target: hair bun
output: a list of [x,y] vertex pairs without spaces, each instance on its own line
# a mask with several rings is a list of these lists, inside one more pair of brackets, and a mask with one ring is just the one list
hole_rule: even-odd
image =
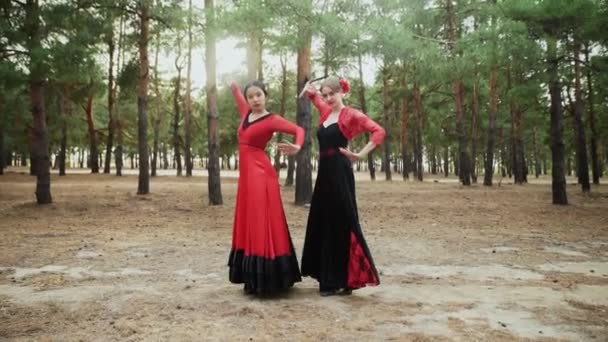
[[343,93],[346,94],[350,91],[350,86],[347,80],[343,79],[340,79],[339,82]]

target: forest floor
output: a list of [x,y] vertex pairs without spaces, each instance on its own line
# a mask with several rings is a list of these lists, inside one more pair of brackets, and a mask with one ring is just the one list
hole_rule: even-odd
[[[0,340],[21,341],[138,341],[142,340],[357,341],[387,340],[408,341],[608,341],[608,186],[593,187],[590,195],[583,195],[577,185],[568,185],[569,206],[551,205],[550,178],[532,179],[530,184],[518,187],[503,180],[501,186],[463,188],[455,179],[431,178],[423,183],[396,180],[369,182],[364,174],[358,175],[357,190],[362,227],[381,276],[382,285],[355,291],[352,296],[319,297],[316,282],[307,277],[286,294],[274,297],[251,297],[244,294],[241,286],[228,283],[226,262],[230,246],[237,179],[228,173],[222,182],[224,206],[208,206],[206,178],[163,176],[152,179],[150,196],[136,196],[137,178],[133,175],[122,176],[78,174],[52,178],[53,205],[37,206],[34,202],[35,179],[15,168],[0,178]],[[282,187],[285,210],[299,258],[302,245],[308,209],[293,205],[294,188]]]

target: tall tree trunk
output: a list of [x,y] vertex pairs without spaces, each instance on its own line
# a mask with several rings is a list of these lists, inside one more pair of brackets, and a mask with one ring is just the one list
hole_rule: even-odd
[[535,178],[539,178],[541,171],[540,155],[538,139],[538,131],[537,126],[533,127],[533,154],[534,162]]
[[[312,144],[311,137],[311,102],[305,97],[301,97],[297,99],[297,124],[305,130],[305,140],[301,150],[296,157],[297,158],[296,175],[295,204],[302,205],[310,202],[312,197],[312,176],[311,153]],[[301,18],[298,27],[298,33],[300,45],[297,53],[297,94],[299,94],[310,77],[311,69],[311,55],[312,33],[310,25]],[[312,12],[312,0],[304,0],[308,13]]]
[[168,153],[167,144],[165,143],[163,143],[162,151],[163,157],[163,169],[166,170],[169,168]]
[[34,139],[32,143],[32,149],[34,153],[34,160],[37,179],[36,186],[36,196],[38,204],[48,204],[52,202],[50,183],[49,143],[46,122],[46,116],[44,99],[45,81],[45,75],[44,64],[42,58],[42,47],[41,40],[42,30],[40,26],[40,9],[38,0],[27,0],[25,8],[26,14],[25,22],[26,32],[28,36],[29,71],[29,86],[31,106],[31,110],[33,118],[33,133]]
[[108,45],[109,62],[108,77],[108,132],[106,146],[106,154],[103,174],[109,174],[110,172],[111,157],[114,137],[114,129],[115,125],[113,116],[115,98],[114,97],[114,54],[115,50],[114,35],[114,22],[112,16],[110,20],[111,31],[109,35],[107,43]]
[[[520,185],[524,183],[524,157],[523,144],[522,121],[522,111],[515,97],[510,95],[509,104],[511,115],[511,169],[514,176],[514,184],[518,184]],[[509,67],[507,78],[508,89],[512,91],[512,79],[511,70]],[[514,79],[518,79],[516,75]]]
[[[408,153],[408,149],[409,137],[408,133],[409,127],[409,120],[410,116],[409,111],[409,106],[407,94],[404,94],[402,97],[400,121],[400,128],[401,150],[401,158],[403,166],[402,176],[404,181],[409,180],[409,171],[408,166],[410,157]],[[407,82],[406,77],[404,71],[404,75],[401,81],[401,86],[406,93],[407,87]]]
[[[115,160],[116,176],[122,176],[123,158],[123,125],[121,117],[120,106],[118,106],[118,109],[116,112],[115,122],[116,136],[116,147],[114,152]],[[123,46],[124,40],[125,22],[124,16],[120,17],[119,41],[118,46],[117,61],[117,65],[119,72],[122,70],[121,59],[124,64],[124,54],[126,49]],[[117,85],[116,83],[113,90],[115,100],[117,97]],[[118,105],[121,103],[118,100]]]
[[260,36],[260,32],[256,30],[252,30],[248,33],[247,40],[247,49],[246,53],[247,61],[248,79],[251,80],[262,79],[261,74],[262,66],[261,68],[262,62],[261,56],[262,54],[262,40]]
[[553,36],[549,35],[547,38],[547,55],[546,59],[547,65],[547,71],[549,80],[548,84],[551,101],[550,109],[551,119],[551,139],[552,161],[552,184],[553,204],[557,204],[564,205],[568,204],[566,189],[565,169],[564,164],[565,147],[563,139],[563,128],[561,88],[558,75],[558,69],[557,42]]
[[443,163],[443,167],[444,177],[446,177],[446,179],[449,175],[449,148],[447,144],[446,145],[444,148]]
[[[280,115],[284,115],[286,109],[287,95],[287,65],[286,56],[283,54],[281,54],[280,59],[282,76],[281,85],[281,90],[280,107],[279,111]],[[281,154],[278,148],[277,148],[274,155],[274,168],[278,177],[280,174],[281,164],[280,160]],[[277,143],[281,142],[283,135],[279,132],[276,138]]]
[[[465,127],[464,96],[464,86],[460,77],[457,75],[453,77],[452,84],[452,93],[455,101],[456,113],[456,126],[458,139],[459,159],[459,176],[463,185],[471,185],[470,172],[470,166],[471,166],[467,149],[467,137]],[[452,0],[446,0],[446,33],[451,57],[454,58],[456,54],[454,48],[456,36],[456,20]]]
[[93,103],[94,95],[90,94],[87,99],[86,105],[83,108],[85,112],[88,130],[89,140],[89,158],[91,170],[91,173],[99,173],[98,145],[97,138],[97,134],[94,121],[93,114]]
[[480,100],[479,81],[479,77],[476,71],[475,80],[473,85],[472,102],[472,107],[471,144],[471,172],[472,182],[476,185],[478,180],[477,167],[478,146],[480,141],[481,124],[480,109]]
[[161,108],[162,100],[160,91],[159,86],[160,81],[158,71],[159,61],[158,61],[160,46],[160,31],[158,31],[156,35],[155,63],[154,68],[154,81],[155,103],[155,111],[153,131],[153,148],[152,155],[151,172],[151,176],[153,177],[157,176],[157,171],[158,163],[160,132],[161,124],[163,116],[163,112]]
[[174,112],[173,129],[173,137],[172,137],[174,152],[174,158],[175,166],[177,170],[177,176],[182,176],[181,146],[181,140],[179,134],[180,111],[180,105],[179,101],[181,94],[181,72],[182,68],[179,63],[181,56],[181,45],[180,40],[178,37],[177,48],[177,55],[175,60],[175,64],[177,71],[177,77],[175,80],[175,87],[173,101]]
[[139,74],[138,97],[138,150],[139,166],[138,189],[137,194],[148,194],[150,178],[149,171],[149,154],[147,138],[147,132],[148,120],[147,116],[148,106],[149,65],[148,54],[149,30],[150,12],[150,0],[140,0],[141,4],[141,12],[140,33],[138,45],[139,47],[139,63],[140,70]]
[[61,135],[59,159],[59,176],[66,176],[66,167],[67,145],[68,119],[71,115],[71,104],[69,100],[67,85],[62,90],[59,98],[61,121]]
[[582,96],[581,75],[581,64],[579,59],[581,54],[581,44],[577,37],[575,37],[574,46],[574,54],[575,62],[574,66],[575,70],[575,94],[574,113],[576,146],[577,168],[577,176],[583,192],[589,192],[590,188],[589,171],[587,150],[586,143],[587,145],[585,126],[583,121],[584,107]]
[[[594,99],[592,75],[591,67],[587,67],[587,79],[588,97],[587,99],[589,115],[589,122],[591,133],[591,145],[590,143],[591,152],[592,172],[593,184],[599,185],[601,175],[599,157],[598,149],[599,145],[599,136],[597,128],[596,117],[594,106]],[[589,52],[590,48],[587,44],[585,48],[585,56],[586,64],[590,66],[591,60],[590,62]]]
[[386,181],[391,181],[392,179],[390,163],[390,129],[388,129],[390,126],[390,107],[389,84],[389,71],[386,62],[382,69],[382,73],[383,87],[382,91],[383,111],[383,126],[387,128],[386,130],[386,134],[383,146],[384,148],[384,157],[383,155],[384,163],[384,169]]
[[[357,56],[358,60],[358,66],[359,80],[361,87],[359,93],[361,108],[363,112],[367,115],[368,111],[367,110],[367,105],[365,91],[365,86],[363,78],[362,54],[360,50],[360,44],[357,46],[358,50]],[[367,160],[368,170],[370,174],[370,179],[375,182],[376,178],[375,173],[374,152],[372,151],[368,153]],[[368,137],[369,139],[369,134],[366,134]]]
[[289,156],[288,159],[287,175],[286,176],[285,186],[293,186],[294,182],[294,178],[296,161],[296,157],[294,156]]
[[422,104],[421,91],[417,80],[414,84],[414,97],[416,112],[416,124],[415,128],[416,136],[416,152],[415,154],[417,171],[416,173],[418,181],[423,181],[424,172],[423,157],[423,144],[422,131],[424,123],[424,117]]
[[[496,43],[496,39],[491,39],[492,49],[492,58],[490,76],[490,96],[489,119],[488,130],[484,163],[484,186],[492,186],[492,182],[494,173],[494,152],[496,141],[496,133],[498,109],[498,91],[497,87],[498,81],[498,69],[496,53],[497,48]],[[497,18],[493,15],[491,19],[492,32],[494,37],[496,37]],[[496,7],[496,0],[492,0],[493,6]]]
[[219,113],[217,105],[216,66],[216,32],[214,2],[213,0],[205,0],[206,20],[205,35],[206,39],[205,43],[206,47],[205,52],[205,63],[207,78],[206,84],[207,100],[207,108],[208,112],[207,116],[208,136],[208,154],[209,158],[208,165],[208,189],[209,203],[212,205],[221,205],[223,202],[221,188],[219,157]]
[[189,0],[188,27],[188,42],[187,65],[187,76],[185,100],[185,129],[184,154],[186,170],[186,176],[192,176],[192,171],[193,167],[191,150],[192,146],[192,103],[191,94],[192,90],[191,87],[192,79],[191,81],[192,51],[193,42],[192,31],[192,0]]

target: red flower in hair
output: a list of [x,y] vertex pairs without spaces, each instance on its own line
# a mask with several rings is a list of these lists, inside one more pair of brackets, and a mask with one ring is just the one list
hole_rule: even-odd
[[339,82],[341,86],[342,90],[343,93],[346,94],[350,91],[350,86],[347,80],[343,79],[340,79]]

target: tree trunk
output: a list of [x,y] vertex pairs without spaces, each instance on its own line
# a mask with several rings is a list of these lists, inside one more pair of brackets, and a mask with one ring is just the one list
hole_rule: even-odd
[[[490,100],[489,117],[488,132],[486,144],[486,150],[484,164],[484,186],[492,186],[492,182],[494,173],[494,152],[496,141],[497,113],[498,115],[498,91],[497,87],[498,81],[498,69],[496,53],[496,39],[492,39],[492,63],[490,75]],[[496,31],[497,21],[496,16],[492,16],[491,20],[493,36],[496,36]],[[493,6],[496,6],[496,0],[492,0]]]
[[[297,155],[295,201],[296,205],[302,205],[310,202],[312,197],[312,181],[311,150],[312,146],[311,135],[311,104],[308,98],[304,97],[297,98],[297,124],[305,130],[305,138],[304,145],[301,150]],[[311,69],[311,55],[312,33],[310,25],[302,19],[298,26],[298,33],[300,45],[298,48],[297,59],[297,94],[299,94],[310,77]],[[305,0],[307,10],[310,14],[312,10],[312,0]]]
[[115,127],[113,115],[115,98],[114,100],[114,53],[115,49],[114,38],[114,32],[113,17],[110,20],[111,31],[108,40],[109,65],[108,76],[108,132],[106,146],[106,153],[104,169],[103,173],[106,174],[110,173],[111,156],[112,152],[114,136],[114,127]]
[[[281,53],[280,59],[282,76],[281,85],[281,93],[279,114],[283,116],[286,109],[287,95],[287,64],[286,57]],[[275,152],[274,159],[274,168],[278,177],[280,174],[281,165],[280,160],[281,154],[278,147]],[[279,131],[276,138],[277,143],[282,142],[282,135]]]
[[182,176],[182,164],[181,157],[180,144],[181,140],[179,134],[180,111],[180,105],[179,101],[181,92],[181,67],[179,64],[179,60],[181,56],[181,45],[178,39],[177,48],[177,56],[175,61],[175,65],[178,71],[177,76],[175,80],[175,87],[173,101],[174,112],[173,131],[173,137],[172,137],[174,152],[174,158],[175,166],[177,170],[177,176]]
[[[514,177],[514,184],[518,184],[520,185],[524,183],[524,159],[523,144],[522,121],[522,111],[516,100],[512,95],[509,100],[509,103],[511,115],[511,152],[512,170]],[[511,91],[511,70],[509,68],[507,79],[508,87]]]
[[139,74],[138,97],[138,138],[139,166],[138,189],[137,194],[148,194],[150,177],[149,172],[149,156],[147,138],[147,127],[148,95],[149,73],[149,66],[148,53],[150,9],[149,0],[141,0],[141,10],[140,33],[138,45],[139,49],[139,63],[140,70]]
[[383,166],[386,178],[386,181],[391,181],[392,179],[390,163],[390,120],[390,109],[389,82],[389,72],[388,67],[385,63],[381,72],[382,72],[383,87],[382,91],[383,113],[383,125],[386,129],[386,134],[385,139],[383,144],[384,150],[384,155],[383,157],[384,161]]
[[208,153],[209,158],[208,167],[208,191],[209,203],[212,205],[221,205],[223,202],[222,198],[220,174],[219,159],[219,113],[217,105],[216,70],[216,35],[214,1],[212,0],[205,0],[206,18],[205,36],[206,38],[205,43],[206,47],[205,52],[205,63],[207,78],[206,85],[207,101]]
[[42,30],[40,26],[40,12],[38,0],[27,0],[25,8],[26,13],[25,24],[28,41],[27,47],[30,60],[29,68],[30,72],[29,79],[29,86],[31,106],[31,110],[33,118],[33,133],[32,150],[34,154],[34,160],[37,179],[35,192],[38,204],[48,204],[52,202],[50,182],[49,143],[46,122],[46,115],[44,99],[45,79],[46,78],[41,53],[42,47],[41,40]]
[[447,144],[444,148],[443,163],[443,167],[444,177],[446,177],[446,179],[449,175],[449,148]]
[[[116,137],[116,147],[114,152],[115,160],[116,176],[122,176],[123,158],[123,123],[122,125],[120,107],[116,113],[115,121]],[[119,40],[117,58],[117,62],[118,70],[121,71],[121,60],[124,61],[124,56],[125,50],[123,46],[124,38],[124,18],[122,15],[120,19]],[[116,83],[113,90],[115,100],[117,97],[117,86]]]
[[[590,143],[591,152],[592,172],[593,184],[599,185],[601,175],[599,157],[598,149],[599,145],[599,136],[597,128],[596,117],[594,106],[594,99],[592,75],[591,67],[587,67],[587,80],[588,96],[587,100],[589,113],[589,122],[591,133],[591,145]],[[587,44],[585,48],[585,56],[586,64],[590,66],[590,61],[589,52],[590,48]]]
[[587,150],[586,143],[587,143],[586,138],[585,126],[583,121],[584,107],[582,96],[581,75],[580,55],[581,45],[577,38],[575,38],[574,47],[574,55],[575,61],[574,65],[575,69],[575,93],[574,114],[577,164],[577,176],[583,192],[589,192],[590,188],[589,171]]
[[97,133],[95,129],[95,125],[93,115],[93,103],[94,95],[90,94],[87,100],[86,104],[84,108],[86,116],[89,138],[89,156],[91,171],[91,173],[99,173],[98,147],[97,138]]
[[188,43],[187,66],[187,76],[185,100],[185,129],[184,154],[186,170],[186,176],[192,176],[192,168],[193,170],[191,147],[192,149],[192,104],[191,93],[192,91],[191,86],[192,80],[191,82],[192,48],[193,43],[192,30],[192,0],[189,0],[188,27]]
[[553,204],[557,204],[564,205],[568,204],[566,189],[566,183],[564,165],[565,146],[563,139],[563,126],[561,88],[558,75],[558,68],[557,43],[556,38],[549,36],[547,39],[547,71],[549,80],[548,84],[551,101],[550,109],[551,119],[551,139],[552,161],[552,184]]
[[288,165],[285,186],[293,186],[294,182],[295,166],[296,165],[295,160],[296,162],[295,156],[289,156],[288,159]]
[[[452,83],[452,93],[455,101],[456,117],[456,125],[458,140],[459,166],[459,170],[458,174],[463,185],[471,185],[470,174],[470,162],[467,147],[467,139],[465,127],[464,98],[464,86],[459,76],[454,76]],[[448,47],[452,58],[455,56],[454,45],[456,37],[456,32],[455,15],[453,7],[452,0],[446,0],[446,31],[448,43]]]
[[[367,105],[365,91],[365,87],[363,77],[362,55],[361,53],[359,48],[357,53],[358,63],[359,81],[361,86],[359,94],[360,100],[361,109],[367,116],[368,112],[367,109]],[[367,162],[368,170],[370,174],[370,179],[375,182],[376,178],[375,173],[374,152],[372,150],[367,157]],[[369,132],[366,135],[369,140]]]
[[156,37],[156,41],[154,75],[155,108],[155,113],[153,131],[153,148],[152,155],[151,172],[151,176],[153,177],[157,176],[158,159],[159,151],[160,129],[163,116],[163,112],[161,108],[162,100],[159,85],[160,82],[158,72],[158,67],[159,63],[158,59],[160,47],[160,31],[158,31]]
[[418,81],[414,82],[414,96],[416,112],[416,124],[415,128],[416,136],[416,150],[415,154],[417,171],[416,173],[418,181],[423,181],[424,170],[423,161],[423,144],[422,131],[424,123],[424,117],[422,103],[421,93]]
[[71,115],[71,105],[69,99],[67,87],[65,87],[61,92],[59,100],[60,107],[61,123],[61,135],[59,159],[59,176],[66,176],[66,166],[67,144],[68,119]]
[[168,154],[167,144],[165,143],[163,143],[162,151],[163,157],[163,162],[162,160],[163,167],[161,167],[165,170],[167,170],[169,167]]
[[475,82],[473,86],[472,103],[472,107],[471,142],[471,172],[472,182],[476,185],[478,180],[477,165],[478,147],[480,140],[481,125],[480,110],[480,101],[479,82],[479,78],[476,71]]
[[533,144],[533,154],[534,162],[535,178],[539,178],[541,171],[540,154],[538,140],[538,135],[537,126],[533,127],[533,138],[532,136]]
[[257,32],[257,30],[253,30],[248,33],[247,38],[247,49],[246,53],[248,76],[248,80],[255,80],[257,79],[262,80],[261,70],[262,60],[261,58],[262,54],[262,41],[260,36],[260,32]]
[[[404,181],[409,180],[409,173],[408,166],[410,157],[408,153],[408,149],[409,137],[408,133],[409,127],[409,106],[407,94],[402,95],[400,122],[401,155],[401,158],[403,166],[402,176]],[[401,86],[404,92],[407,90],[407,82],[405,74],[402,79],[402,82]]]

